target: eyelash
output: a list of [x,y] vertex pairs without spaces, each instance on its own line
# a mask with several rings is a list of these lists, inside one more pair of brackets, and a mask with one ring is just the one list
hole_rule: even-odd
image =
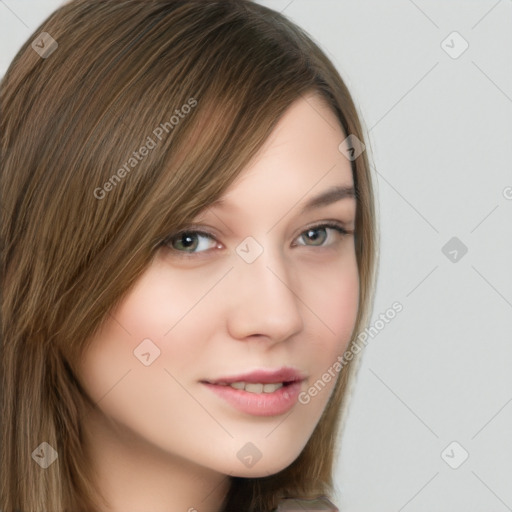
[[[185,234],[194,235],[199,235],[216,241],[215,237],[212,233],[199,229],[194,229],[191,227],[180,231],[167,237],[166,239],[162,241],[162,245],[165,245],[167,248],[180,257],[191,258],[208,252],[212,249],[196,252],[190,252],[174,249],[170,244],[176,239]],[[340,224],[337,222],[329,221],[307,227],[304,231],[300,233],[299,238],[309,231],[324,228],[329,228],[334,230],[344,237],[354,232],[346,229]],[[310,246],[306,244],[298,244],[304,247],[321,248],[326,248],[329,247],[325,245],[315,246]]]

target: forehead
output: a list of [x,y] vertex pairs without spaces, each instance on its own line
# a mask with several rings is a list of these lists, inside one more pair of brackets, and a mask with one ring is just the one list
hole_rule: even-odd
[[226,191],[223,196],[208,206],[208,210],[238,212],[254,203],[262,207],[278,204],[298,204],[302,213],[340,199],[355,199],[351,162],[340,152],[339,147],[345,136],[336,115],[324,102],[315,96],[309,95],[298,100],[289,107],[261,149]]

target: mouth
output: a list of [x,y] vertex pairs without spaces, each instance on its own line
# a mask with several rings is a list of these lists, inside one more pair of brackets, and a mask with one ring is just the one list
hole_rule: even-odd
[[258,416],[274,416],[286,413],[295,405],[303,383],[306,378],[302,373],[292,368],[282,368],[278,370],[259,370],[249,373],[211,380],[204,380],[200,382],[233,407],[247,414]]
[[230,383],[217,383],[213,382],[203,381],[203,383],[220,386],[228,386],[232,388],[250,393],[258,394],[265,393],[273,393],[279,389],[290,386],[292,384],[298,381],[290,381],[270,383],[257,383],[241,381],[237,381]]

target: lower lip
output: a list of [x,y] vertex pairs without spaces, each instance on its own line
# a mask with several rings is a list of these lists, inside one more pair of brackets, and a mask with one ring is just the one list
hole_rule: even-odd
[[283,414],[287,412],[296,404],[301,387],[302,381],[296,381],[271,393],[251,393],[244,390],[239,390],[227,385],[219,385],[208,383],[202,383],[208,388],[240,411],[256,416],[275,416]]

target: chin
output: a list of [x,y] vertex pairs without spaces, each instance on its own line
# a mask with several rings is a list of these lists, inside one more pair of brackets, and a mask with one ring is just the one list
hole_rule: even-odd
[[275,453],[270,457],[265,457],[263,456],[251,467],[244,468],[239,466],[235,469],[231,468],[230,474],[233,476],[247,478],[258,478],[265,477],[276,474],[283,470],[293,463],[301,453],[288,454],[284,453]]

